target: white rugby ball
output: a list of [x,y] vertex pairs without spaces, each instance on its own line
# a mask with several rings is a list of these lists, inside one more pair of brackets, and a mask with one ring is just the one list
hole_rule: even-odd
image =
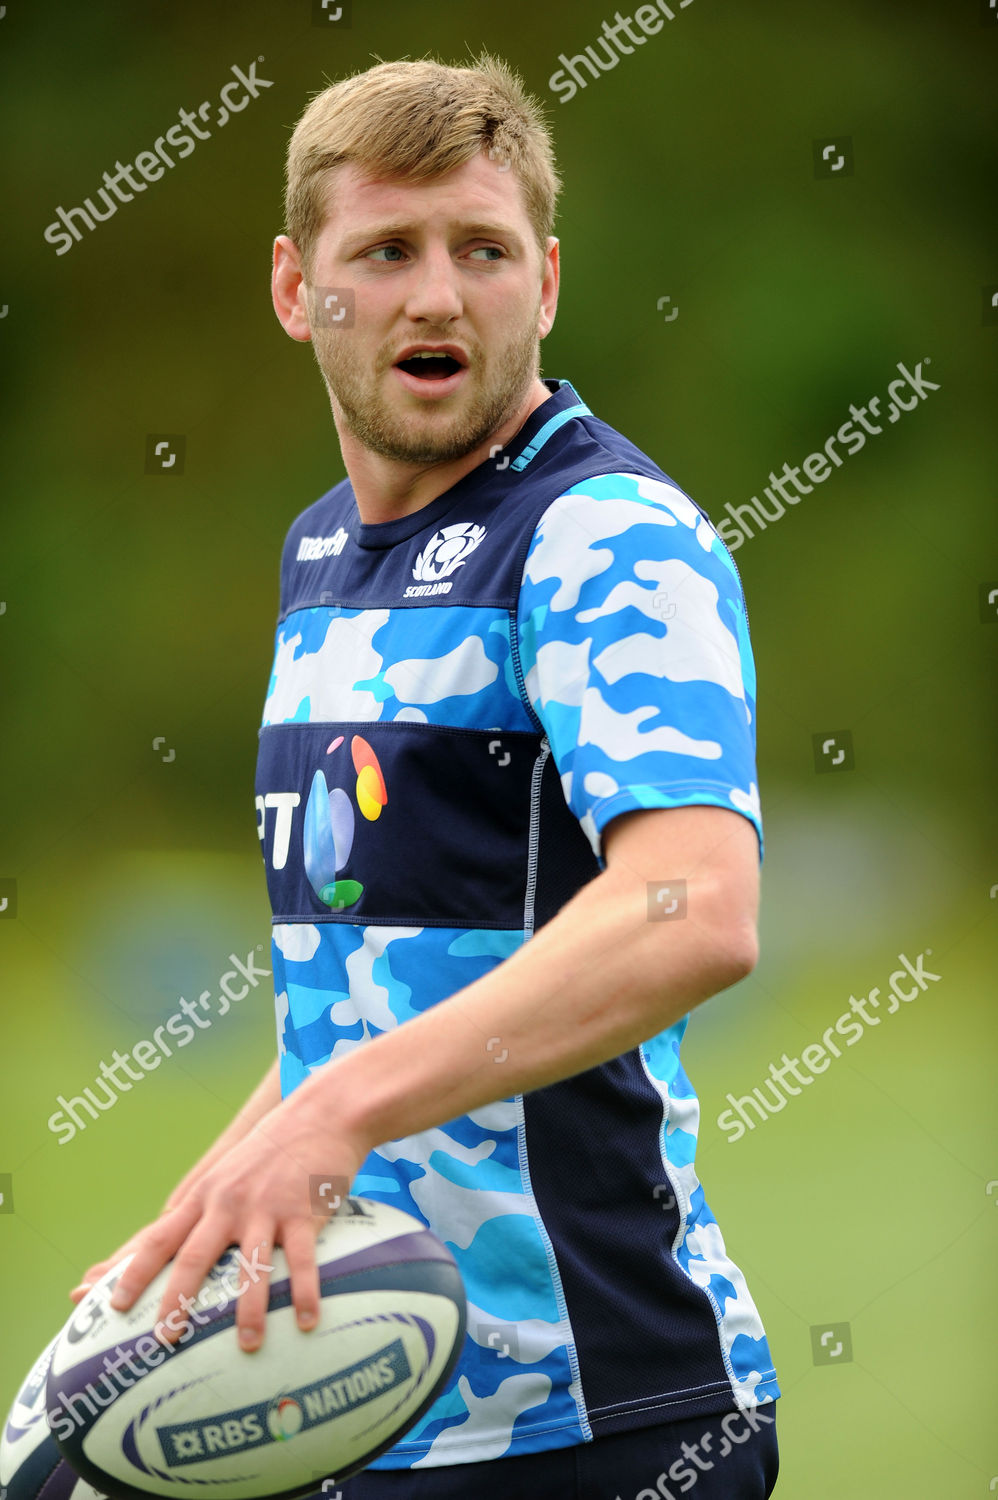
[[0,1494],[7,1500],[99,1500],[98,1492],[75,1473],[62,1456],[46,1421],[46,1377],[58,1335],[39,1356],[13,1403],[0,1437]]
[[346,1479],[396,1443],[433,1403],[457,1364],[465,1333],[466,1301],[461,1275],[449,1251],[420,1221],[391,1206],[358,1197],[346,1199],[319,1234],[320,1321],[306,1333],[297,1328],[284,1253],[276,1248],[267,1257],[273,1268],[263,1348],[248,1354],[238,1347],[235,1325],[239,1288],[246,1285],[251,1262],[230,1249],[201,1288],[180,1341],[169,1350],[151,1333],[169,1272],[166,1267],[125,1314],[109,1308],[110,1296],[124,1263],[114,1267],[83,1299],[55,1342],[46,1381],[47,1419],[63,1457],[92,1487],[119,1500],[204,1495],[219,1500],[281,1500],[318,1491],[324,1479]]

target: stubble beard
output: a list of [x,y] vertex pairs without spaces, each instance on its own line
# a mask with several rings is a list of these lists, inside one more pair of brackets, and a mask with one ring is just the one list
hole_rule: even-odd
[[[403,413],[400,408],[405,392],[395,404],[380,394],[384,377],[394,363],[393,351],[379,353],[372,376],[358,370],[353,342],[347,330],[312,328],[313,350],[333,405],[352,436],[366,448],[386,458],[407,463],[437,463],[457,460],[481,445],[512,416],[524,400],[539,370],[536,315],[530,325],[486,359],[482,346],[461,341],[469,356],[469,379],[480,381],[463,410],[446,416],[436,403],[424,413]],[[447,333],[427,335],[428,343],[447,342]]]

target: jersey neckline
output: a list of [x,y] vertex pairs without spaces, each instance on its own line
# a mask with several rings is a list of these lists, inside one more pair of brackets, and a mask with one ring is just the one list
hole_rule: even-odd
[[431,502],[406,516],[378,523],[361,523],[350,481],[346,480],[353,503],[356,522],[350,529],[358,546],[370,550],[383,550],[408,540],[424,529],[437,523],[457,504],[472,498],[480,488],[504,476],[517,477],[540,449],[548,435],[544,430],[550,426],[552,432],[572,415],[591,414],[568,380],[546,379],[542,381],[551,393],[529,416],[503,451],[507,462],[500,471],[492,458],[487,458]]

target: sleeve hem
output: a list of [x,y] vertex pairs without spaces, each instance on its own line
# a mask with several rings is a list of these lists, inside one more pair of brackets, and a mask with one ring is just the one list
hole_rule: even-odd
[[[589,810],[593,826],[599,837],[599,857],[603,859],[602,836],[607,825],[614,817],[631,810],[657,810],[661,808],[700,805],[716,805],[745,817],[755,829],[759,842],[760,865],[764,858],[764,840],[760,817],[732,802],[730,796],[732,788],[723,783],[683,782],[671,782],[666,784],[642,784],[640,790],[624,787],[607,797],[598,799]],[[649,801],[649,793],[655,800]]]

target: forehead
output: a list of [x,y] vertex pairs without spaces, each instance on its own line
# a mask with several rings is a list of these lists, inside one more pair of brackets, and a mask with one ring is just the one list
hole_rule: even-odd
[[449,223],[494,221],[513,226],[526,236],[532,233],[520,184],[512,169],[502,170],[502,159],[490,160],[485,151],[443,176],[415,182],[400,178],[377,177],[353,162],[329,169],[323,189],[325,216],[322,234],[334,238],[362,232],[366,225],[382,225],[390,221],[444,228]]

